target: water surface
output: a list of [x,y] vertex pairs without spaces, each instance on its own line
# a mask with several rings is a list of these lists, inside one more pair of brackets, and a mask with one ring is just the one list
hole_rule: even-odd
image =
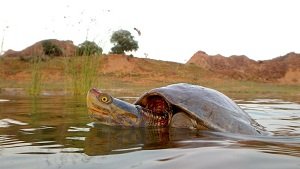
[[85,100],[64,96],[43,96],[36,98],[24,96],[10,96],[0,95],[0,168],[32,168],[79,168],[103,168],[107,169],[122,168],[179,168],[223,168],[261,168],[300,169],[300,104],[277,99],[237,100],[238,104],[269,131],[272,132],[272,136],[261,136],[257,137],[207,131],[197,131],[173,129],[161,129],[157,128],[141,129],[110,127],[93,123],[86,113]]

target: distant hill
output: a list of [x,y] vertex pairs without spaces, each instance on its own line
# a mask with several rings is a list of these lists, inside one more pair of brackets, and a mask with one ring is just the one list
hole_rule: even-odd
[[[155,78],[158,73],[163,79],[157,79],[157,81],[163,80],[167,77],[169,78],[182,79],[182,81],[195,80],[199,79],[201,73],[201,78],[231,79],[256,81],[263,82],[270,82],[288,84],[300,84],[300,54],[292,52],[285,55],[270,60],[258,61],[252,60],[243,55],[234,55],[229,57],[225,57],[221,55],[209,55],[202,51],[198,51],[192,56],[186,64],[173,63],[169,62],[138,58],[121,55],[109,55],[101,59],[101,64],[102,66],[100,71],[105,74],[116,74],[121,75],[125,74],[136,75],[142,75],[144,80],[147,77]],[[3,56],[6,58],[21,58],[21,60],[25,60],[33,56],[44,56],[43,46],[43,42],[48,41],[60,48],[62,52],[60,56],[74,56],[77,48],[70,40],[65,41],[53,39],[48,39],[37,42],[21,51],[8,50]],[[6,67],[5,70],[10,71],[8,65],[1,65]]]
[[68,40],[65,41],[53,39],[46,39],[48,40],[44,40],[37,42],[34,44],[24,49],[25,50],[17,51],[11,50],[11,49],[7,51],[3,54],[3,57],[25,57],[36,56],[40,56],[44,54],[43,51],[43,42],[48,41],[60,48],[62,51],[62,56],[74,56],[77,47],[74,45],[72,41]]
[[229,77],[236,79],[243,80],[269,81],[275,81],[287,83],[300,83],[300,54],[295,53],[293,52],[270,60],[260,61],[254,61],[243,55],[237,56],[236,55],[228,57],[225,57],[221,55],[209,55],[202,51],[197,51],[190,59],[186,64],[193,64],[205,69],[215,72],[219,74],[223,74],[224,76]]

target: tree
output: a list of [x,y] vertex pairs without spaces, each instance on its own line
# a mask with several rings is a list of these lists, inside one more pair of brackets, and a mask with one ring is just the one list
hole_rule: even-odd
[[120,29],[122,30],[115,31],[112,35],[110,40],[114,45],[111,49],[111,53],[118,54],[123,54],[127,51],[135,51],[139,48],[138,43],[138,42],[134,40],[134,38],[129,31]]
[[102,48],[98,46],[95,42],[87,41],[87,40],[83,42],[84,43],[79,44],[79,49],[78,47],[77,53],[79,56],[83,56],[83,55],[87,56],[94,55],[98,55],[102,54],[103,50]]
[[62,51],[59,47],[51,42],[51,40],[44,40],[42,43],[43,49],[43,53],[48,56],[61,56],[63,52]]

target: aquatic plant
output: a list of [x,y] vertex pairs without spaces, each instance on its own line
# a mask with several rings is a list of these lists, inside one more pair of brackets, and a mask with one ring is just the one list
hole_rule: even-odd
[[75,95],[85,95],[88,90],[93,86],[91,85],[96,85],[97,81],[97,68],[98,68],[101,55],[92,55],[88,56],[76,56],[72,58],[66,58],[66,68],[67,76],[69,76],[71,83],[71,90],[74,96]]
[[41,86],[42,82],[41,81],[42,77],[41,68],[41,64],[40,66],[41,61],[40,57],[36,56],[34,57],[33,58],[31,64],[31,84],[29,90],[29,94],[35,96],[39,95],[41,91]]

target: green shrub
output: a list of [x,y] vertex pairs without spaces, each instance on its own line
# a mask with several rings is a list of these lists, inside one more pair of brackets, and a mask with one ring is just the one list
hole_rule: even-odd
[[102,48],[98,46],[95,42],[87,41],[87,40],[83,42],[84,43],[79,44],[79,48],[77,50],[77,55],[80,56],[84,56],[82,55],[86,56],[97,55],[101,55],[103,50]]
[[43,50],[44,55],[51,56],[61,56],[63,52],[62,51],[58,46],[54,44],[49,40],[46,40],[42,42]]

